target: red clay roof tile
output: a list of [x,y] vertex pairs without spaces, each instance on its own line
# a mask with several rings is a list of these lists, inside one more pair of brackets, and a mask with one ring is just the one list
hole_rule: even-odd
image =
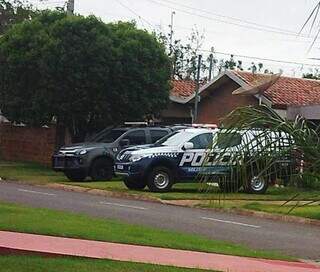
[[172,86],[171,95],[177,97],[189,97],[194,94],[196,88],[196,84],[194,81],[190,80],[177,80],[175,79],[171,81]]

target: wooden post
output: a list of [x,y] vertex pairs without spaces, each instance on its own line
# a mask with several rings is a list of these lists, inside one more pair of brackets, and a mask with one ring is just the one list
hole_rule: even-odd
[[201,67],[202,55],[199,55],[198,58],[197,76],[196,83],[195,101],[195,105],[194,118],[193,122],[196,123],[198,118],[198,106],[199,98],[200,80],[200,75]]

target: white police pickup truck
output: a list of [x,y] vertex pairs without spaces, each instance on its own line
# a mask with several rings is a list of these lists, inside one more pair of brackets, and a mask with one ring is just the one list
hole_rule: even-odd
[[[226,136],[224,131],[217,129],[189,128],[183,130],[177,131],[161,139],[154,144],[150,145],[138,146],[126,149],[119,153],[115,165],[115,171],[117,175],[124,177],[124,183],[129,189],[140,190],[148,186],[149,190],[153,192],[164,192],[169,191],[175,182],[197,182],[197,178],[199,174],[214,177],[215,182],[218,182],[220,189],[227,192],[232,191],[238,191],[242,185],[247,192],[260,194],[266,191],[270,181],[257,175],[251,171],[248,172],[248,181],[241,185],[233,173],[235,168],[234,163],[230,157],[231,153],[237,151],[242,152],[246,145],[255,143],[256,131],[234,131],[230,140],[230,133]],[[291,164],[291,158],[284,158],[283,160],[274,162],[278,169],[288,168]],[[213,145],[212,149],[209,147]]]
[[200,172],[205,158],[207,148],[212,144],[213,135],[219,130],[215,129],[194,128],[190,128],[175,132],[161,139],[153,145],[138,146],[126,149],[119,153],[116,160],[115,169],[116,175],[123,176],[126,186],[130,189],[142,189],[147,186],[152,192],[164,192],[169,191],[174,183],[178,181],[193,181]]

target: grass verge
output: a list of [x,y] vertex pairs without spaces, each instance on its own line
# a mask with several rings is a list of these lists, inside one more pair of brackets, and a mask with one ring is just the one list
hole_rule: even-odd
[[240,193],[232,194],[221,194],[218,188],[214,187],[213,186],[211,194],[199,192],[199,185],[195,183],[183,184],[175,184],[171,192],[165,193],[150,193],[147,189],[143,191],[129,191],[121,180],[116,180],[101,182],[92,182],[72,183],[61,173],[56,173],[49,168],[32,163],[12,162],[8,162],[0,161],[0,177],[9,180],[19,181],[30,184],[39,184],[58,183],[83,187],[93,189],[98,189],[116,192],[124,192],[131,195],[138,195],[149,196],[163,200],[219,200],[223,201],[230,200],[268,201],[285,201],[291,198],[297,194],[299,194],[299,200],[311,200],[320,195],[320,191],[310,190],[306,190],[288,187],[284,188],[270,188],[265,195],[257,195]]
[[204,271],[204,270],[180,268],[165,266],[124,262],[105,260],[94,260],[79,258],[48,258],[36,256],[0,256],[0,272],[30,272],[28,271],[37,272],[44,272],[42,271],[51,272],[61,271],[76,272],[87,272],[91,271],[100,272],[130,272],[134,271],[145,272],[183,272],[191,272]]
[[0,230],[14,231],[21,232],[66,237],[78,238],[101,241],[115,242],[129,244],[154,246],[168,248],[217,253],[231,255],[286,260],[292,260],[292,258],[279,254],[276,252],[254,250],[244,246],[221,241],[211,240],[205,238],[201,236],[168,231],[147,227],[122,223],[114,220],[105,220],[71,213],[54,211],[47,209],[39,209],[3,203],[0,206]]
[[296,207],[293,205],[286,205],[284,206],[272,204],[265,204],[257,203],[253,202],[255,203],[251,203],[243,205],[243,208],[251,210],[273,213],[285,215],[290,215],[307,218],[313,219],[320,220],[320,204],[307,206]]
[[194,202],[194,206],[202,208],[210,208],[230,210],[247,210],[263,212],[273,214],[277,214],[291,216],[295,216],[310,219],[320,220],[320,200],[312,205],[307,205],[308,201],[292,201],[287,203],[286,205],[284,201],[265,201],[241,200],[223,200],[219,201],[211,201],[197,202],[199,203]]

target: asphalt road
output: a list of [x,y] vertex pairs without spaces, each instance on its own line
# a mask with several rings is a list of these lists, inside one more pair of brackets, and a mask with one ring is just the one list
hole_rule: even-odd
[[210,238],[244,244],[253,248],[258,249],[276,250],[282,253],[305,259],[320,260],[320,228],[315,226],[299,224],[280,222],[272,220],[237,215],[192,208],[180,207],[149,202],[99,196],[83,193],[70,192],[26,185],[0,182],[0,201],[23,204],[33,207],[39,207],[81,213],[101,218],[116,219],[129,223],[143,225],[201,235]]

